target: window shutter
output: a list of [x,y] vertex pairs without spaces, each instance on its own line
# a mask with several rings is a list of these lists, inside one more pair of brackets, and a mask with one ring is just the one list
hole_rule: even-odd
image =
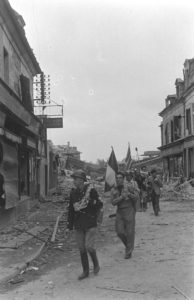
[[25,108],[30,111],[32,112],[33,110],[32,102],[30,92],[30,81],[26,76],[22,75],[20,75],[21,90],[22,96],[22,102]]

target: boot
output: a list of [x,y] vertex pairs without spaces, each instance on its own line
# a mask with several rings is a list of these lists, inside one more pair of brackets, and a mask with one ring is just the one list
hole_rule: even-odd
[[80,252],[82,266],[83,268],[83,273],[77,278],[80,280],[84,279],[89,276],[89,264],[87,252]]
[[96,252],[94,249],[93,251],[91,251],[89,252],[94,266],[94,273],[95,275],[99,272],[100,268]]

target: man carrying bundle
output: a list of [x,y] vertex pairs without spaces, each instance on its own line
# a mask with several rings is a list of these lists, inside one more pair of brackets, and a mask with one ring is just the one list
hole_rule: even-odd
[[80,252],[81,261],[83,269],[83,273],[78,277],[79,281],[89,276],[89,269],[88,252],[92,260],[94,267],[94,274],[97,274],[99,272],[100,268],[96,252],[95,243],[97,227],[97,221],[99,213],[103,205],[95,188],[92,187],[85,182],[87,181],[85,172],[82,170],[77,170],[71,176],[74,180],[75,189],[74,187],[70,193],[70,200],[68,214],[67,231],[70,230],[75,229],[75,233],[77,245]]

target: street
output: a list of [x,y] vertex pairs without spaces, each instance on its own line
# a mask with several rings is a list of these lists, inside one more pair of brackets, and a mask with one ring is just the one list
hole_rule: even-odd
[[24,275],[24,279],[21,283],[4,285],[1,289],[0,299],[18,300],[37,299],[120,299],[177,299],[194,299],[194,290],[193,286],[194,272],[194,204],[193,200],[173,201],[163,198],[161,200],[161,212],[158,217],[154,216],[152,208],[150,203],[147,212],[137,212],[136,217],[136,234],[135,247],[132,258],[128,260],[124,260],[124,249],[121,243],[117,237],[114,230],[114,218],[107,217],[114,212],[114,208],[110,204],[109,197],[105,197],[104,200],[105,205],[104,218],[103,222],[99,229],[98,242],[98,251],[101,269],[98,275],[94,277],[91,266],[90,277],[80,282],[77,278],[81,271],[81,267],[79,255],[74,241],[73,232],[66,240],[64,251],[59,251],[55,249],[42,253],[35,263],[30,265],[38,266],[37,270],[28,271]]

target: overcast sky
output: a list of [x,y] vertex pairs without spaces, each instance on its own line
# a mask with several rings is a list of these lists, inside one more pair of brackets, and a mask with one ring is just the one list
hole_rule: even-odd
[[10,0],[12,7],[22,15],[26,23],[25,29],[28,40],[44,73],[51,75],[51,99],[58,103],[64,105],[64,129],[48,129],[48,137],[56,144],[65,144],[69,141],[82,152],[81,159],[96,162],[97,158],[108,159],[113,145],[118,161],[126,156],[128,142],[130,142],[132,156],[136,155],[135,146],[140,154],[148,150],[156,150],[160,143],[160,128],[161,118],[157,115],[164,107],[166,95],[175,93],[175,78],[183,78],[183,64],[186,58],[190,59],[194,57],[194,6],[193,1],[164,1],[96,0]]

